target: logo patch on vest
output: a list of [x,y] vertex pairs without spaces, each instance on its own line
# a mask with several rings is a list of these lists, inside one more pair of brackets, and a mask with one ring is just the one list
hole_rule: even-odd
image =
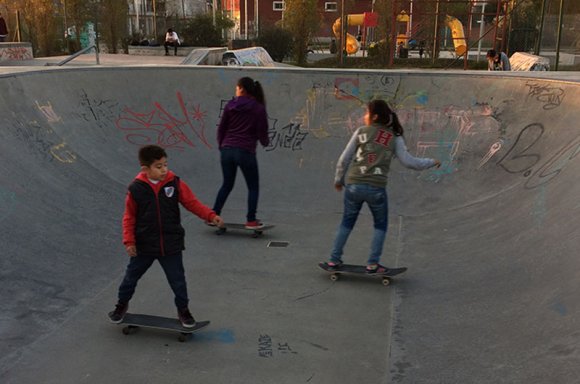
[[172,186],[168,186],[170,187],[165,187],[164,189],[166,196],[170,198],[173,197],[175,190],[176,189]]

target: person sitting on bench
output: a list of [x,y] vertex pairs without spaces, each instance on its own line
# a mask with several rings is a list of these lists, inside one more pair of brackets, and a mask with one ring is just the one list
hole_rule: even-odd
[[177,56],[177,51],[179,44],[180,46],[180,41],[178,36],[176,32],[174,32],[171,28],[169,29],[168,29],[166,34],[164,46],[165,48],[165,55],[169,57],[169,46],[173,46],[174,48],[174,55]]

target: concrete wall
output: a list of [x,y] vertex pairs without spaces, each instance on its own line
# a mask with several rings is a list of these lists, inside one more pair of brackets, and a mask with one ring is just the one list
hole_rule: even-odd
[[0,44],[0,62],[9,61],[20,61],[33,59],[32,47],[30,43],[19,43],[5,42]]

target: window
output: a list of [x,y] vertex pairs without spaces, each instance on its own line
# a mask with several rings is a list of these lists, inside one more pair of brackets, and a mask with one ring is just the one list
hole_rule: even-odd
[[273,10],[276,11],[284,11],[285,9],[285,2],[283,1],[273,1]]
[[337,12],[337,2],[325,2],[325,12]]

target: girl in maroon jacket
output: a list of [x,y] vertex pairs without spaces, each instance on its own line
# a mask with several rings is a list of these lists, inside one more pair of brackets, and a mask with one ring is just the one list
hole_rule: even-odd
[[124,278],[119,288],[117,306],[108,316],[113,323],[121,323],[127,311],[128,304],[134,293],[139,280],[156,259],[159,262],[175,295],[175,303],[178,313],[178,317],[184,327],[194,327],[195,321],[188,308],[188,301],[187,287],[181,253],[185,249],[184,242],[185,231],[181,224],[179,204],[202,219],[220,226],[224,224],[222,220],[213,210],[199,202],[189,186],[168,169],[165,149],[155,145],[149,145],[141,148],[139,152],[139,158],[142,170],[128,188],[125,204],[125,211],[123,219],[123,242],[130,258]]
[[236,97],[227,103],[220,122],[217,135],[221,158],[221,164],[223,176],[223,183],[216,198],[213,209],[217,214],[221,214],[221,210],[234,186],[238,166],[240,168],[245,179],[248,189],[248,203],[246,228],[251,229],[261,228],[263,225],[256,217],[259,194],[259,177],[256,150],[258,140],[264,148],[269,145],[268,124],[264,93],[260,83],[248,77],[239,78],[236,88]]

